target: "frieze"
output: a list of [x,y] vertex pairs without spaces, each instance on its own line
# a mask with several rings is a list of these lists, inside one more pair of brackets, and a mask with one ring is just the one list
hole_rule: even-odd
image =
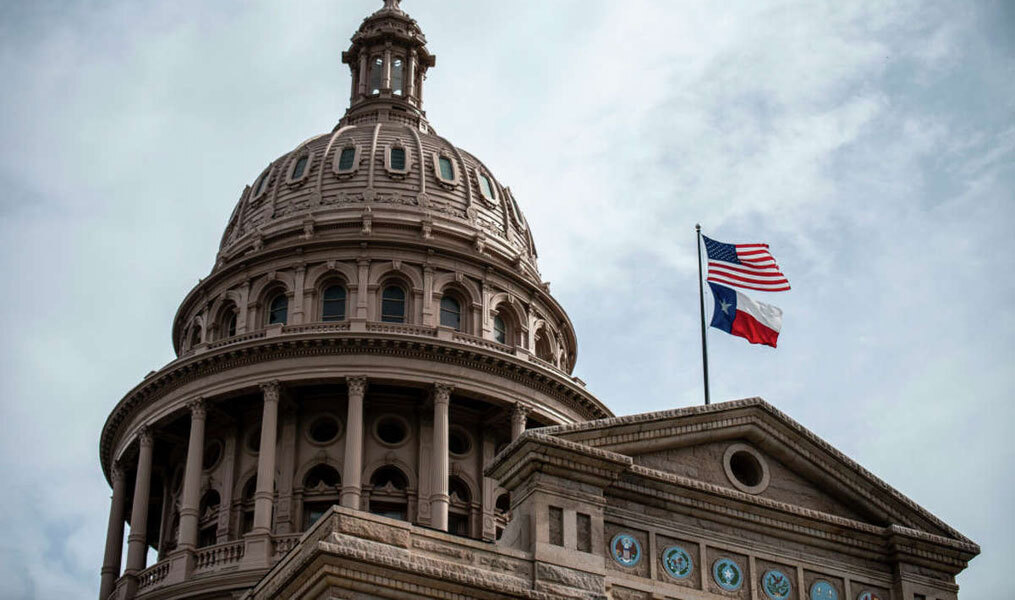
[[467,550],[448,545],[442,544],[428,540],[415,537],[412,541],[412,547],[425,551],[446,556],[471,563],[474,558],[473,553]]

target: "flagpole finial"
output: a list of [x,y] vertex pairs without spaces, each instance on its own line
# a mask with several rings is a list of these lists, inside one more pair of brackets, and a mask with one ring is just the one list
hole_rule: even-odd
[[701,226],[700,224],[696,224],[695,227],[696,231],[700,232],[701,228]]

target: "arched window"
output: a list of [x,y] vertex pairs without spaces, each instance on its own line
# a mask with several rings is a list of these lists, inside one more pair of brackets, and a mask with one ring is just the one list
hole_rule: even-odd
[[448,521],[448,532],[457,535],[467,537],[471,535],[471,495],[468,485],[460,478],[452,475],[449,479],[449,485],[448,489],[450,498]]
[[224,337],[232,337],[236,335],[237,321],[237,312],[234,310],[229,310],[226,314],[222,329],[225,335]]
[[241,527],[241,534],[247,533],[253,529],[254,513],[254,497],[256,490],[256,475],[252,475],[245,484],[241,496],[241,508],[242,512]]
[[190,344],[191,348],[195,347],[201,343],[201,330],[200,326],[195,325],[192,329]]
[[479,172],[478,177],[482,194],[488,200],[492,201],[496,199],[496,197],[493,186],[489,178],[485,173]]
[[382,322],[405,323],[405,293],[404,289],[397,285],[389,285],[384,288],[382,293],[381,314]]
[[449,182],[453,181],[455,178],[455,173],[454,166],[450,158],[442,156],[438,159],[440,177]]
[[461,306],[458,300],[448,295],[444,295],[441,299],[440,306],[440,325],[461,331]]
[[345,319],[346,293],[344,286],[340,285],[331,285],[324,289],[322,296],[322,321],[341,321]]
[[376,56],[371,60],[370,77],[370,94],[374,95],[379,94],[383,81],[384,62],[382,57]]
[[288,304],[288,296],[284,293],[280,293],[273,297],[270,303],[269,308],[268,324],[286,324],[287,320]]
[[371,513],[406,521],[408,517],[407,506],[407,497],[408,479],[402,471],[393,465],[386,465],[377,469],[371,477],[370,481],[372,488],[370,495],[369,509]]
[[295,163],[291,173],[289,179],[293,181],[298,180],[303,176],[309,161],[309,155],[304,153]]
[[217,529],[218,513],[220,505],[220,495],[216,490],[210,489],[201,497],[199,511],[199,524],[198,547],[204,547],[214,545],[217,540]]
[[338,166],[338,171],[351,171],[355,165],[356,151],[355,147],[346,147],[341,150]]
[[402,171],[406,170],[406,152],[404,148],[399,147],[395,147],[390,149],[390,168],[393,170]]
[[502,344],[507,344],[507,326],[504,320],[500,315],[496,315],[493,320],[494,340]]
[[401,96],[403,93],[403,59],[400,57],[396,57],[392,63],[392,72],[391,76],[392,80],[391,82],[393,95]]
[[341,483],[341,479],[337,470],[328,464],[318,464],[309,470],[304,477],[303,484],[304,501],[303,506],[303,530],[307,529],[329,510],[331,506],[338,503]]
[[535,348],[536,357],[542,360],[550,363],[554,363],[553,353],[550,343],[548,332],[544,329],[541,329],[536,333]]
[[271,172],[269,167],[262,175],[255,186],[254,198],[260,197],[266,190],[267,186],[269,182]]

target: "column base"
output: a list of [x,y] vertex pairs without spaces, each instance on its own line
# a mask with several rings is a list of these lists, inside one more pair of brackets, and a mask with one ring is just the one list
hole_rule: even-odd
[[175,551],[168,557],[169,563],[169,570],[165,580],[167,584],[174,584],[183,582],[190,577],[194,570],[195,564],[195,554],[193,548],[184,548]]
[[252,569],[267,568],[271,566],[273,554],[273,546],[271,534],[267,532],[257,532],[255,531],[247,534],[244,538],[245,545],[242,566],[243,569]]

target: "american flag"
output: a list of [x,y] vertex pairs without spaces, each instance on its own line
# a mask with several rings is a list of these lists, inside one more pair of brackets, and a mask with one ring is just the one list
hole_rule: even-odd
[[761,291],[776,292],[789,290],[790,286],[768,249],[768,244],[730,244],[721,242],[704,237],[708,260],[708,281],[731,286]]

